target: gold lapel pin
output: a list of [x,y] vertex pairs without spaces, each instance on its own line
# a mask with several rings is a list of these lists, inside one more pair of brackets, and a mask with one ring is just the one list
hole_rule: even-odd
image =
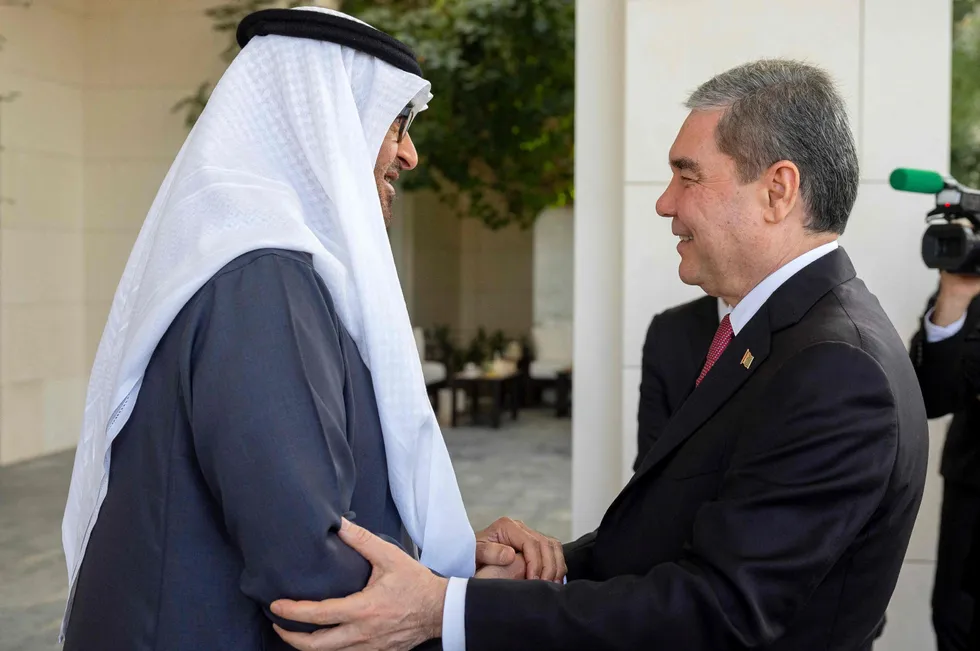
[[751,351],[747,349],[740,362],[746,369],[749,369],[754,360],[754,356],[752,355]]

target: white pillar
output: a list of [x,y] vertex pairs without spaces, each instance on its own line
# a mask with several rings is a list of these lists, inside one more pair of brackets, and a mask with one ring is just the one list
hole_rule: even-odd
[[597,527],[604,512],[621,487],[621,470],[623,291],[624,157],[625,0],[576,0],[576,99],[574,333],[574,362],[572,458],[572,534],[576,537]]

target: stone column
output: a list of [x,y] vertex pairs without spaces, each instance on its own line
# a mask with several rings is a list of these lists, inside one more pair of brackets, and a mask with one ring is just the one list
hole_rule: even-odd
[[576,102],[574,342],[572,501],[572,530],[574,537],[594,529],[621,486],[622,366],[623,308],[623,242],[625,51],[624,45],[626,1],[576,0]]

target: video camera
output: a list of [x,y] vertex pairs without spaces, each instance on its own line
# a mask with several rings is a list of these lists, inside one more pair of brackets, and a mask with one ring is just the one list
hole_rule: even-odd
[[[936,207],[927,214],[926,220],[933,223],[927,228],[923,237],[921,251],[923,260],[927,267],[959,274],[980,276],[980,237],[977,232],[980,222],[980,190],[964,187],[951,177],[945,177],[933,171],[900,168],[893,171],[890,177],[890,184],[895,190],[936,195]],[[968,225],[958,221],[966,218]]]

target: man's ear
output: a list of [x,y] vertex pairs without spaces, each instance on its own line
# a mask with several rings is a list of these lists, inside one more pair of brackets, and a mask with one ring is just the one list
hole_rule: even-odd
[[763,174],[762,181],[768,204],[764,214],[767,222],[775,224],[781,223],[791,214],[797,205],[800,193],[800,173],[796,164],[790,161],[783,160],[771,165]]

